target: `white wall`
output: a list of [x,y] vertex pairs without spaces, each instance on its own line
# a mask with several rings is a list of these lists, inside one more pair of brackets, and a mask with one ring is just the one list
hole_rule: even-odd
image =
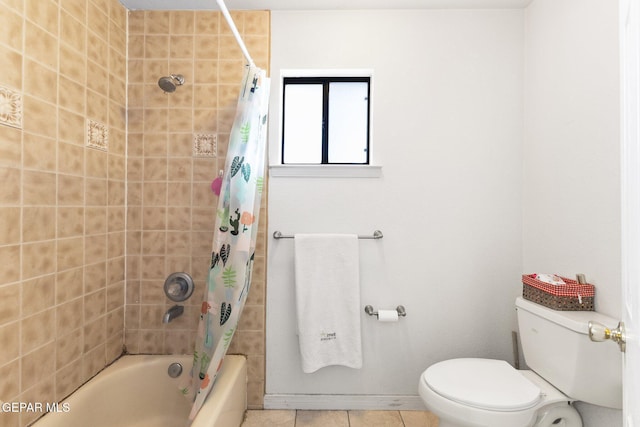
[[[526,34],[525,51],[525,135],[523,151],[523,263],[525,271],[553,271],[571,276],[579,272],[585,273],[589,281],[596,285],[596,309],[613,317],[620,317],[620,283],[621,279],[620,236],[619,65],[618,54],[618,13],[616,1],[574,0],[535,0],[525,11]],[[580,403],[578,407],[585,421],[585,427],[593,427],[622,425],[620,411],[608,410]]]
[[272,11],[271,75],[273,79],[270,127],[270,163],[278,163],[279,69],[296,68],[373,68],[373,162],[382,165],[381,178],[295,178],[271,177],[269,187],[269,229],[289,234],[300,232],[337,232],[367,234],[378,228],[385,234],[381,241],[361,241],[361,300],[379,309],[405,305],[408,317],[395,324],[379,324],[362,312],[364,367],[360,370],[337,367],[324,368],[313,374],[301,373],[293,304],[293,240],[269,241],[267,308],[267,394],[295,394],[416,395],[419,375],[428,366],[439,360],[463,356],[491,357],[512,360],[511,331],[515,328],[514,299],[521,291],[522,168],[523,80],[523,10],[470,11],[434,10],[384,11]]
[[614,317],[620,314],[620,195],[618,14],[616,1],[536,0],[526,10],[526,47],[524,175],[523,211],[524,215],[524,267],[526,271],[554,271],[570,275],[581,272],[597,287],[597,309]]

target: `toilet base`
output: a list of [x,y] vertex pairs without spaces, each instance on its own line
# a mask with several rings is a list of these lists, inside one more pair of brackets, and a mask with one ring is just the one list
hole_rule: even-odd
[[[566,404],[568,405],[553,405],[547,408],[542,408],[537,412],[537,416],[534,424],[520,427],[581,427],[583,426],[581,418],[576,409],[572,405]],[[470,425],[444,419],[440,417],[438,427],[470,427]]]
[[518,371],[524,376],[535,384],[542,390],[544,398],[537,406],[523,411],[506,412],[484,410],[467,406],[445,398],[432,390],[426,383],[422,377],[419,384],[419,394],[428,410],[438,416],[440,420],[440,427],[583,427],[580,416],[574,407],[570,404],[571,399],[564,395],[543,379],[531,371]]

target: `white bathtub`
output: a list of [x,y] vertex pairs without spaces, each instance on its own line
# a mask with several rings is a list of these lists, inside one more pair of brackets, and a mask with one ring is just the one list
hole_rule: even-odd
[[[180,362],[184,368],[181,376],[188,375],[192,362],[192,356],[176,356],[126,355],[105,369],[75,392],[59,405],[59,412],[51,412],[38,420],[33,426],[40,427],[184,427],[189,426],[188,417],[191,406],[190,402],[182,396],[178,388],[179,378],[174,379],[169,377],[167,370],[171,362]],[[242,422],[246,408],[246,388],[247,376],[246,359],[242,356],[226,356],[215,386],[191,426],[196,427],[238,427]]]

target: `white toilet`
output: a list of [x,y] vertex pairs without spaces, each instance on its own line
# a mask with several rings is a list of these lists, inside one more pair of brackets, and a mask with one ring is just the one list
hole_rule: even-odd
[[596,312],[580,311],[556,311],[518,297],[516,301],[517,316],[524,358],[531,371],[518,371],[505,361],[474,358],[446,360],[433,365],[424,371],[419,382],[419,393],[427,408],[440,418],[440,427],[582,427],[582,419],[571,403],[577,400],[612,408],[622,408],[622,357],[618,347],[613,343],[595,343],[588,338],[588,321],[595,321],[613,329],[617,324],[616,320]]

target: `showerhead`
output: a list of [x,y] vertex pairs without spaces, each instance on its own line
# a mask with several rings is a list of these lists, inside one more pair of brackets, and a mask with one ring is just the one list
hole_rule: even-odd
[[183,85],[185,81],[184,77],[180,74],[172,74],[169,76],[161,77],[158,81],[158,85],[163,91],[167,93],[171,93],[175,91],[177,86]]

